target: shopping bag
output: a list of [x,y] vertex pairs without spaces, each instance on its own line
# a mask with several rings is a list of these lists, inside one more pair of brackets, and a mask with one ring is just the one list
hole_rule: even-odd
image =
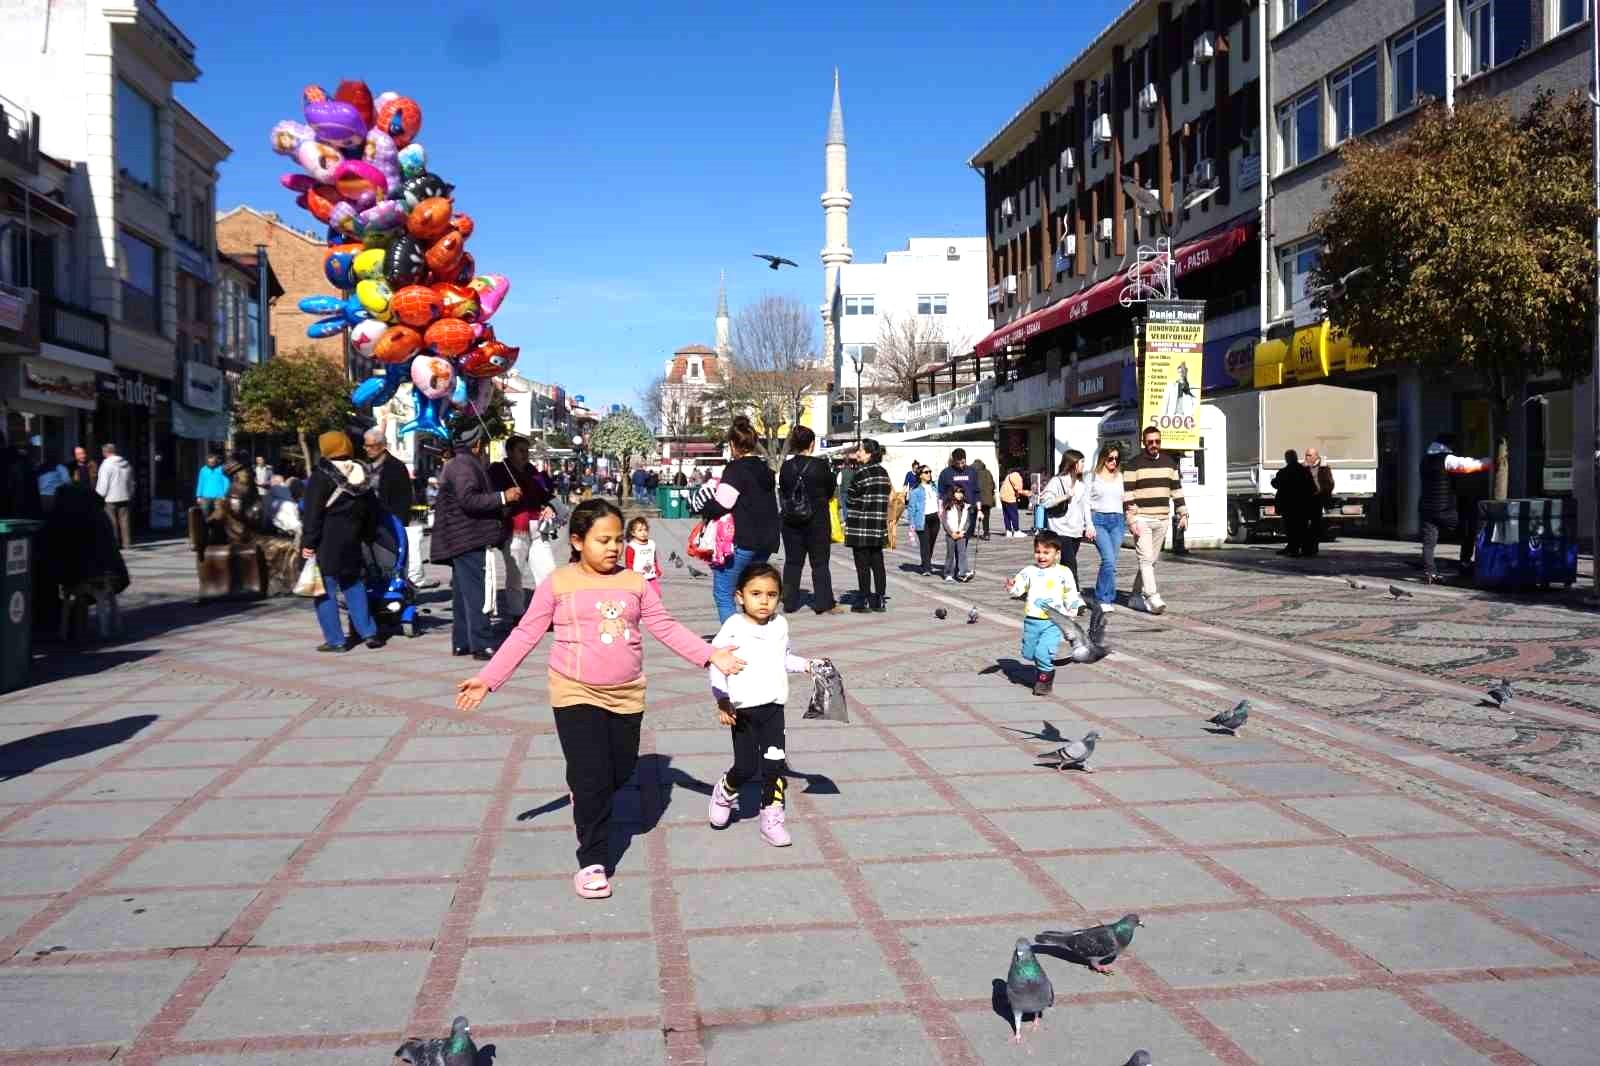
[[551,544],[541,537],[533,541],[528,548],[528,566],[531,578],[530,590],[535,589],[556,570],[556,563]]
[[803,716],[804,719],[820,719],[848,723],[848,712],[843,679],[830,659],[822,658],[810,661],[813,684],[813,693],[808,707]]
[[842,544],[845,540],[844,526],[841,518],[839,501],[836,497],[829,500],[830,526],[831,543]]
[[326,594],[319,565],[314,558],[305,563],[292,591],[294,595],[305,597],[318,597]]

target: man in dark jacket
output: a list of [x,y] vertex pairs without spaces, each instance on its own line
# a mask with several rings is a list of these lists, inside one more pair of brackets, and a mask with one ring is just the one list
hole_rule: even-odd
[[[1454,454],[1455,435],[1441,432],[1429,446],[1420,464],[1419,515],[1422,545],[1423,579],[1425,583],[1439,583],[1442,579],[1435,569],[1434,555],[1442,531],[1455,533],[1460,526],[1459,507],[1452,478],[1493,470],[1493,461]],[[1472,544],[1463,541],[1461,557],[1464,569],[1472,557]]]
[[1284,467],[1274,475],[1272,483],[1276,491],[1275,504],[1284,526],[1287,543],[1280,553],[1295,557],[1315,553],[1307,551],[1307,539],[1310,526],[1310,509],[1313,505],[1316,489],[1311,473],[1299,463],[1297,454],[1292,450],[1287,450],[1284,457]]
[[388,451],[384,430],[373,426],[364,433],[363,442],[367,460],[376,480],[378,501],[383,508],[398,519],[405,530],[407,544],[408,580],[418,589],[438,588],[439,582],[426,577],[421,543],[423,530],[421,525],[412,523],[412,510],[415,500],[413,478],[405,463]]
[[[959,447],[952,450],[947,467],[940,474],[936,482],[941,503],[947,505],[955,488],[962,487],[967,502],[981,500],[980,484],[977,473],[968,465],[965,449]],[[967,531],[969,537],[975,531],[978,507],[971,507],[968,512]]]
[[1319,546],[1326,534],[1326,509],[1332,501],[1335,490],[1334,476],[1330,467],[1323,463],[1317,447],[1306,448],[1304,465],[1312,477],[1315,488],[1315,495],[1309,510],[1309,527],[1305,549],[1307,555],[1318,555]]
[[483,454],[487,442],[482,428],[476,425],[458,430],[452,439],[455,454],[441,472],[431,543],[431,561],[452,566],[453,615],[453,653],[487,661],[493,654],[491,625],[484,609],[486,598],[486,552],[492,546],[499,544],[505,535],[503,520],[505,507],[522,499],[521,488],[513,487],[500,491],[494,490]]

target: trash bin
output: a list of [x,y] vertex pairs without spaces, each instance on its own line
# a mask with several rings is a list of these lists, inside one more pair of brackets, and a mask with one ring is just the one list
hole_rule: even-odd
[[0,692],[9,692],[23,686],[27,681],[31,656],[32,598],[32,572],[35,566],[34,533],[43,528],[44,522],[21,519],[0,519],[0,555],[5,561],[4,575],[0,583],[0,600],[3,604],[4,616],[0,620]]
[[666,498],[662,513],[664,518],[674,519],[686,517],[687,512],[686,491],[678,488],[670,488],[666,490]]
[[655,491],[655,504],[659,513],[664,517],[667,517],[668,502],[670,494],[670,487],[665,485],[658,485]]
[[1577,580],[1576,506],[1572,500],[1538,499],[1488,500],[1478,502],[1479,530],[1474,550],[1475,585],[1480,588],[1523,590],[1559,583],[1570,586]]

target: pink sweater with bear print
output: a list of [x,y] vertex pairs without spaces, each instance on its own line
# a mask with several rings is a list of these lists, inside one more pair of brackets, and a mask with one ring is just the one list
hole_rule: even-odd
[[587,703],[620,713],[643,712],[645,689],[641,627],[693,666],[705,667],[713,648],[668,614],[655,587],[636,572],[622,570],[610,575],[588,574],[576,563],[559,568],[537,587],[527,612],[478,676],[493,691],[501,688],[554,623],[555,639],[549,663],[549,694],[553,708]]

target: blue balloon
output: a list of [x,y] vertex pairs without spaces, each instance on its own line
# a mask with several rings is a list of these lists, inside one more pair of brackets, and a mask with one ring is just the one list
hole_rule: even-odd
[[450,397],[450,404],[454,407],[465,407],[468,401],[467,376],[457,373]]
[[441,420],[446,397],[424,398],[419,402],[417,417],[399,427],[397,431],[398,435],[405,436],[415,432],[428,432],[441,439],[449,441],[449,434]]
[[359,408],[387,403],[395,394],[400,385],[410,380],[409,361],[402,364],[389,364],[385,366],[383,376],[369,378],[362,382],[352,391],[351,398],[352,404]]
[[328,316],[321,319],[307,328],[307,336],[314,338],[320,338],[335,335],[371,317],[354,295],[347,297],[339,297],[327,295],[315,295],[301,299],[297,306],[304,313]]
[[344,297],[328,295],[313,295],[301,299],[297,306],[300,311],[309,314],[322,315],[341,314],[346,310],[346,301]]

